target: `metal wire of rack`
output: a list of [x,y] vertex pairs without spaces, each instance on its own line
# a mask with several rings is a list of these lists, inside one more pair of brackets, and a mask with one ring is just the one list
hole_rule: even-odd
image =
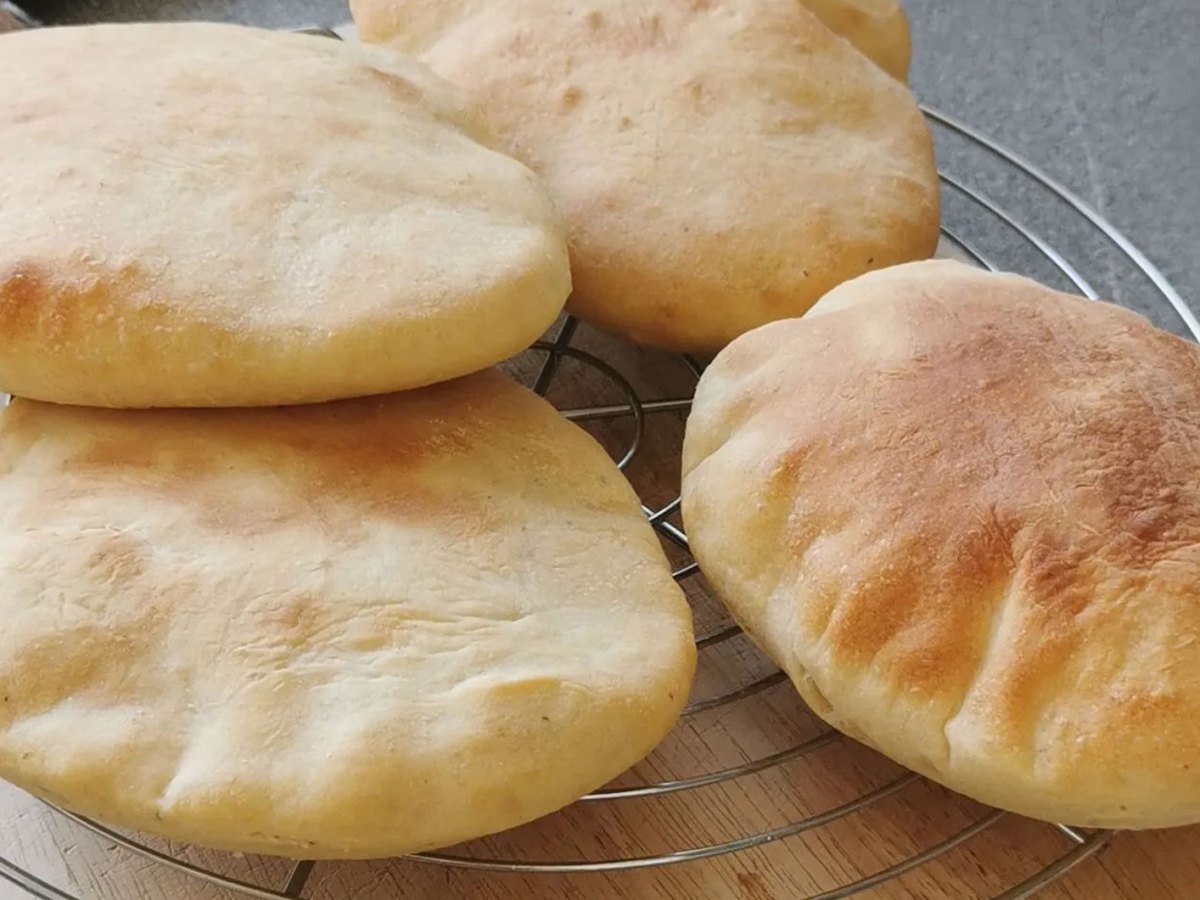
[[[472,857],[446,853],[418,853],[395,861],[395,865],[429,865],[511,873],[576,873],[607,872],[671,865],[744,851],[819,828],[859,812],[920,780],[915,774],[904,774],[835,808],[731,840],[649,855],[573,860],[526,860]],[[927,119],[943,132],[964,140],[1042,191],[1047,199],[1065,206],[1078,225],[1113,247],[1154,290],[1192,339],[1200,340],[1200,321],[1167,279],[1137,246],[1090,205],[1037,166],[954,116],[923,106]],[[615,366],[573,345],[578,322],[568,317],[553,340],[536,344],[530,351],[545,355],[532,386],[545,395],[564,360],[572,359],[597,371],[624,396],[621,402],[560,409],[567,419],[580,422],[626,417],[633,421],[632,438],[616,459],[622,469],[636,458],[646,428],[656,416],[689,410],[690,395],[644,400]],[[149,861],[243,896],[268,900],[302,899],[317,862],[296,861],[279,887],[254,884],[191,863],[86,818],[59,809],[62,814],[105,839]],[[784,749],[704,774],[626,787],[601,789],[582,799],[582,803],[609,803],[636,798],[654,798],[728,782],[796,762],[838,739],[836,733],[828,731]],[[960,176],[943,171],[939,174],[946,189],[969,202],[978,214],[1000,221],[1011,234],[1049,264],[1080,293],[1095,300],[1101,295],[1091,280],[1023,219]],[[862,893],[929,863],[996,825],[1008,814],[994,809],[940,841],[871,874],[811,897],[807,900],[835,900]],[[1100,851],[1117,835],[1113,832],[1085,832],[1058,825],[1073,844],[1066,853],[996,896],[996,900],[1028,898]],[[684,712],[689,716],[734,703],[786,681],[786,676],[777,670],[716,696],[691,703]],[[15,862],[0,856],[0,876],[42,900],[78,900]],[[978,265],[995,271],[1000,268],[990,251],[949,223],[942,230],[944,244]],[[664,539],[686,551],[687,535],[669,520],[679,507],[678,496],[663,505],[643,507],[648,519]],[[696,637],[701,651],[736,637],[741,630],[727,622]],[[677,567],[674,574],[682,582],[699,574],[691,560]],[[684,360],[696,379],[702,368],[691,358]],[[309,32],[339,37],[330,29],[302,29]]]
[[7,30],[36,27],[39,23],[17,5],[7,0],[0,0],[0,32]]

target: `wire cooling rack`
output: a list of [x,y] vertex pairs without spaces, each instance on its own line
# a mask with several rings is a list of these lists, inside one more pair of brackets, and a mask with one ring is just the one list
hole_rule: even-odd
[[[996,143],[954,116],[923,106],[939,140],[939,157],[971,170],[970,180],[959,172],[941,171],[946,200],[942,251],[989,269],[1020,270],[1090,297],[1117,296],[1167,329],[1200,340],[1200,323],[1178,293],[1141,250],[1091,206],[1033,164]],[[531,859],[443,852],[418,854],[387,862],[387,866],[433,866],[492,871],[498,879],[509,875],[599,873],[663,867],[740,852],[815,831],[860,814],[920,781],[917,775],[901,773],[834,807],[765,828],[751,827],[731,839],[679,847],[659,853],[614,853],[578,859]],[[648,400],[614,364],[578,345],[579,322],[567,317],[550,340],[537,343],[526,356],[527,379],[540,394],[552,392],[563,365],[570,363],[590,368],[595,383],[607,383],[608,401],[561,407],[563,416],[582,424],[625,421],[624,443],[610,447],[623,470],[635,463],[647,437],[663,422],[678,423],[691,405],[690,392]],[[580,804],[617,804],[631,800],[665,802],[668,798],[749,778],[790,765],[789,778],[803,782],[805,760],[843,738],[827,729],[786,747],[697,774],[602,789],[583,799]],[[158,849],[144,838],[117,831],[71,813],[58,811],[76,823],[151,863],[223,888],[238,896],[275,900],[303,899],[315,873],[338,862],[295,861],[274,884],[256,883],[189,860],[178,848]],[[912,872],[992,829],[1009,816],[987,809],[962,828],[875,871],[810,895],[811,900],[834,900],[865,892]],[[1046,825],[1069,838],[1067,850],[993,896],[1005,900],[1030,897],[1100,851],[1117,834]],[[701,575],[687,554],[687,537],[678,521],[678,493],[671,500],[647,500],[643,510],[676,559],[675,578],[685,585]],[[787,681],[781,672],[765,667],[761,658],[747,681],[688,704],[685,720],[745,702]],[[13,860],[0,856],[0,875],[42,900],[79,900]],[[697,643],[701,656],[738,637],[739,629],[726,619],[701,630]],[[998,203],[983,183],[1033,204],[1023,211]],[[679,362],[693,387],[703,366],[687,356]],[[1089,261],[1087,271],[1067,257]],[[304,29],[336,38],[328,29]],[[1042,234],[1057,234],[1054,243]]]

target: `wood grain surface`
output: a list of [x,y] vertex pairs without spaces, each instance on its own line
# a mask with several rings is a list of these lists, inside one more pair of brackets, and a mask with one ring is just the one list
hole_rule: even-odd
[[[871,805],[820,827],[744,852],[659,868],[573,875],[475,872],[398,860],[316,864],[302,894],[313,900],[498,900],[711,898],[715,900],[790,900],[836,889],[917,855],[993,814],[988,809],[920,779],[911,779]],[[515,860],[592,860],[653,855],[746,837],[836,809],[907,776],[891,762],[843,737],[833,736],[800,758],[737,779],[659,797],[582,803],[522,828],[446,852]],[[0,787],[0,854],[53,885],[86,900],[216,899],[237,896],[121,848],[11,787]],[[658,751],[616,783],[632,785],[691,777],[756,760],[818,737],[826,730],[784,682],[745,698],[687,717]],[[866,892],[877,898],[984,898],[1015,886],[1075,848],[1071,839],[1051,825],[1006,815],[953,849]],[[1132,897],[1177,900],[1196,897],[1200,876],[1200,828],[1114,836],[1107,846],[1038,896],[1084,900]],[[682,358],[635,349],[581,326],[573,345],[607,360],[630,380],[643,400],[688,396],[694,379]],[[656,508],[676,497],[682,412],[649,413],[640,450],[626,472],[649,505]],[[716,697],[775,670],[742,636],[704,648],[692,700]],[[142,838],[148,845],[228,876],[278,891],[288,881],[291,861],[211,852]],[[621,387],[578,360],[564,359],[548,394],[562,408],[623,403]],[[698,635],[729,623],[698,575],[684,580],[696,614]],[[618,456],[635,433],[629,415],[584,423]],[[532,350],[509,367],[530,384],[545,356]],[[21,890],[0,880],[0,899],[26,896]],[[669,541],[663,542],[676,565],[688,558]]]

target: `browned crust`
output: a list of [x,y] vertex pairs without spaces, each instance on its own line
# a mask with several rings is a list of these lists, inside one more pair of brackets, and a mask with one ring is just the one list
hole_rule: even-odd
[[796,680],[810,683],[831,705],[824,715],[903,762],[979,799],[1032,815],[1085,825],[1168,826],[1200,817],[1200,352],[1124,309],[1058,293],[1014,276],[990,276],[953,263],[924,263],[865,276],[834,293],[839,312],[765,327],[730,346],[706,373],[688,426],[683,509],[696,555],[737,616]]

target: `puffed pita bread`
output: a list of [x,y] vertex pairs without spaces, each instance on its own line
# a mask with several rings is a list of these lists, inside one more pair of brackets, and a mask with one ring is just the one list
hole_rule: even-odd
[[362,39],[392,42],[476,94],[513,154],[544,177],[568,227],[575,288],[568,308],[586,319],[642,343],[680,350],[713,350],[766,321],[800,314],[836,285],[868,270],[932,255],[938,239],[939,201],[931,134],[911,94],[794,0],[452,0],[356,0],[351,5]]
[[897,0],[800,0],[805,7],[820,18],[826,26],[849,41],[862,53],[899,81],[907,81],[911,57],[911,38],[908,20],[903,7]]
[[517,352],[536,339],[560,311],[569,291],[569,269],[561,223],[533,173],[493,148],[493,138],[461,93],[400,54],[316,37],[222,25],[193,23],[41,29],[0,37],[0,122],[4,159],[0,175],[0,389],[35,399],[100,406],[228,406],[307,402],[408,388],[476,371]]
[[691,546],[706,575],[753,638],[784,668],[817,714],[911,768],[981,801],[1035,817],[1083,826],[1154,828],[1200,821],[1200,349],[1117,307],[1061,294],[1017,276],[987,274],[950,261],[876,272],[841,287],[841,310],[766,326],[730,345],[704,374],[687,429],[683,510]]
[[610,779],[646,754],[672,726],[688,694],[695,656],[689,609],[629,485],[597,444],[536,396],[492,371],[432,387],[379,398],[280,409],[123,411],[75,408],[19,400],[0,417],[0,697],[0,775],[41,796],[104,821],[215,847],[307,857],[379,857],[438,846],[506,828],[559,808]]

